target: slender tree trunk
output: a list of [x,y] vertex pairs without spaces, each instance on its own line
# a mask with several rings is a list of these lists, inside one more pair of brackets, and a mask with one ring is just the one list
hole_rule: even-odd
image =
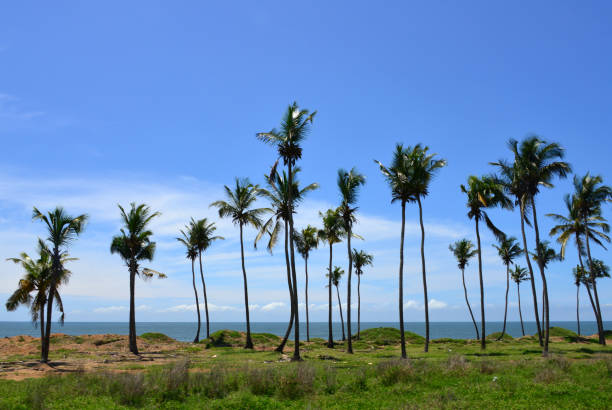
[[520,319],[522,334],[522,336],[525,336],[525,334],[523,322],[521,309],[520,292],[520,285],[521,284],[517,283],[518,302],[519,315]]
[[292,361],[301,361],[300,351],[299,328],[299,313],[298,304],[297,281],[297,277],[295,265],[295,257],[293,235],[294,237],[293,207],[292,188],[293,184],[292,171],[292,164],[290,160],[288,163],[288,185],[290,188],[288,189],[289,219],[289,227],[290,229],[289,234],[290,254],[291,268],[293,287],[293,299],[292,301],[294,313],[294,351]]
[[286,265],[286,269],[289,292],[290,300],[290,317],[287,329],[285,334],[279,345],[275,350],[276,351],[282,353],[289,337],[293,326],[294,315],[293,304],[293,287],[292,283],[291,276],[288,246],[288,222],[286,219],[284,222],[284,248]]
[[542,333],[540,325],[539,313],[538,312],[537,297],[534,277],[533,270],[529,256],[528,250],[528,246],[525,231],[525,206],[524,201],[525,200],[521,199],[520,206],[521,226],[521,230],[523,242],[523,250],[530,275],[530,279],[533,298],[535,319],[539,341],[540,345],[543,346]]
[[49,286],[49,292],[47,300],[47,315],[45,327],[44,342],[42,349],[43,351],[42,363],[47,363],[50,347],[51,324],[52,320],[52,312],[53,300],[55,295],[57,283],[55,278],[59,278],[61,273],[61,266],[59,248],[54,245],[52,267],[54,278],[51,279]]
[[358,280],[358,323],[357,340],[360,340],[360,280],[361,274],[357,274]]
[[507,269],[506,273],[507,275],[507,280],[505,298],[505,305],[504,320],[502,333],[499,339],[497,340],[503,340],[504,335],[505,335],[507,319],[508,303],[509,283],[509,265],[510,264],[506,265]]
[[45,304],[43,303],[40,309],[40,314],[39,312],[40,317],[40,321],[41,341],[41,361],[43,361],[44,357],[44,350],[45,330],[45,321],[44,317],[45,311]]
[[341,320],[342,334],[342,341],[344,341],[346,340],[346,336],[344,327],[343,314],[341,304],[340,296],[338,286],[336,286],[337,291],[337,295],[339,306],[340,316]]
[[309,305],[308,298],[308,257],[307,255],[305,259],[304,257],[305,265],[305,299],[306,307],[305,305],[306,313],[306,324],[307,342],[310,342],[309,331],[309,310],[308,303]]
[[243,276],[244,290],[245,307],[246,315],[246,325],[247,331],[245,349],[253,349],[253,344],[251,336],[250,321],[248,295],[247,277],[246,273],[244,256],[243,235],[243,226],[240,222],[240,234],[241,256],[241,260]]
[[[593,261],[591,256],[589,235],[585,233],[586,241],[587,254],[589,262],[591,282],[593,289],[593,294],[595,302],[596,308],[596,319],[598,327],[599,341],[600,345],[606,345],[606,341],[604,333],[602,316],[601,311],[598,295],[595,276],[593,273]],[[584,219],[584,226],[588,228],[588,222],[586,216]]]
[[481,321],[481,349],[486,349],[485,317],[484,296],[483,276],[482,271],[481,244],[479,229],[479,221],[477,217],[475,219],[478,253],[479,278],[480,288],[480,293]]
[[578,336],[581,336],[580,322],[579,311],[579,284],[577,285],[576,300],[576,310],[577,326]]
[[[538,264],[542,280],[543,304],[543,312],[544,332],[544,337],[543,356],[548,356],[549,348],[549,302],[546,277],[543,262],[538,255]],[[535,199],[531,196],[531,201],[533,212],[533,217],[536,240],[536,251],[539,255],[540,242]]]
[[328,332],[329,330],[327,347],[332,348],[334,347],[333,335],[332,322],[332,267],[333,245],[330,241],[329,262],[329,269],[328,292],[329,305],[328,310]]
[[201,317],[199,305],[199,299],[197,290],[196,286],[195,275],[195,268],[194,270],[195,259],[191,259],[192,271],[192,278],[194,293],[195,293],[196,307],[198,321],[197,332],[195,337],[193,343],[197,343],[199,342],[199,338],[201,327]]
[[407,357],[406,350],[405,335],[404,326],[403,303],[403,273],[404,251],[405,220],[405,201],[402,201],[402,220],[401,227],[400,250],[399,279],[399,320],[401,344],[401,357],[405,360]]
[[422,271],[422,275],[424,295],[424,300],[425,322],[426,330],[424,351],[428,352],[430,334],[428,302],[427,285],[426,274],[425,255],[424,251],[425,237],[425,233],[423,219],[421,199],[420,196],[417,196],[417,201],[419,208],[419,214],[421,233],[421,251]]
[[202,260],[202,253],[200,250],[198,254],[199,258],[199,262],[201,278],[203,289],[203,293],[205,305],[206,327],[206,337],[210,339],[210,326],[209,313],[207,301],[207,295],[205,282],[203,273]]
[[[585,284],[591,305],[596,319],[596,323],[598,323],[597,320],[597,314],[598,314],[595,302],[592,296],[591,290],[587,283]],[[582,256],[580,252],[580,250],[578,250],[579,262],[584,273],[585,271],[584,265],[583,263]],[[599,325],[598,327],[598,335],[599,333]]]
[[129,348],[132,353],[136,355],[139,354],[137,346],[136,334],[135,321],[135,283],[136,269],[131,262],[130,271],[130,300],[129,323]]
[[587,293],[589,297],[590,302],[595,315],[597,314],[596,306],[591,290],[589,286],[585,286],[587,289]]
[[349,262],[348,270],[347,291],[347,330],[348,336],[347,353],[353,354],[352,342],[351,319],[351,289],[352,267],[352,263],[351,240],[351,226],[347,223],[347,234],[348,232],[347,241],[348,258]]
[[477,340],[481,339],[480,338],[478,328],[471,308],[468,297],[467,290],[465,282],[464,273],[464,269],[461,269],[462,273],[462,280],[464,289],[464,293],[467,306],[472,320],[475,328],[476,336]]

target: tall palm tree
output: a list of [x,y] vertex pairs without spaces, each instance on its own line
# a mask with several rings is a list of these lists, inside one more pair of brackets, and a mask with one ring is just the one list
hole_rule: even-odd
[[[574,190],[573,199],[578,215],[582,218],[584,225],[587,225],[589,218],[595,215],[601,215],[601,208],[604,203],[608,202],[612,202],[612,187],[603,184],[603,180],[601,176],[592,176],[588,173],[581,178],[577,176],[574,177]],[[590,277],[597,310],[597,319],[599,338],[599,343],[605,346],[606,342],[603,326],[603,320],[598,295],[595,275],[591,274]],[[593,264],[594,260],[591,255],[589,235],[585,235],[585,241],[589,265],[589,271],[593,272],[595,268]]]
[[[258,133],[257,138],[276,147],[279,156],[287,167],[288,185],[293,186],[292,178],[293,174],[292,170],[296,163],[302,157],[302,149],[300,145],[308,134],[315,115],[317,111],[310,113],[308,110],[299,108],[296,101],[293,104],[289,105],[281,120],[281,125],[279,130],[273,129],[270,132]],[[288,203],[289,207],[289,238],[290,258],[292,278],[293,283],[297,283],[297,279],[295,263],[294,241],[293,243],[294,229],[293,216],[294,210],[292,193],[289,189]],[[295,343],[294,352],[292,360],[299,361],[300,359],[298,299],[296,288],[292,295],[293,315],[295,326]],[[276,166],[274,166],[272,174],[274,175]]]
[[523,322],[521,309],[520,292],[520,283],[530,279],[527,273],[527,269],[519,266],[515,264],[514,270],[511,272],[511,276],[512,280],[516,283],[517,287],[518,303],[519,314],[522,332],[522,336],[525,336],[525,334]]
[[480,339],[478,328],[469,302],[465,280],[464,270],[469,263],[470,259],[477,255],[478,251],[474,249],[474,244],[468,239],[464,238],[456,242],[452,245],[449,245],[449,249],[454,255],[457,260],[458,266],[462,273],[462,280],[464,291],[465,300],[472,320],[475,328],[476,336],[476,340]]
[[[332,272],[333,246],[336,243],[340,243],[342,239],[346,234],[343,221],[337,209],[329,209],[324,213],[319,213],[323,223],[323,228],[318,231],[317,236],[320,242],[326,242],[329,246],[329,265],[328,272]],[[332,277],[328,275],[328,297],[329,301],[328,314],[328,338],[327,347],[332,348],[334,347],[332,324]]]
[[337,266],[331,271],[331,276],[328,272],[326,275],[335,287],[337,291],[337,296],[338,302],[341,321],[342,333],[342,341],[346,341],[346,336],[344,328],[345,328],[344,324],[343,315],[340,296],[339,289],[339,284],[340,280],[344,273],[344,270]]
[[194,238],[193,224],[191,224],[186,226],[185,230],[180,230],[182,237],[175,238],[186,247],[186,258],[191,261],[192,279],[193,288],[195,296],[197,316],[198,321],[197,324],[197,331],[193,343],[198,343],[201,327],[201,319],[199,299],[195,279],[195,260],[198,255],[198,250]]
[[309,224],[307,227],[296,233],[294,239],[296,247],[301,256],[303,257],[305,265],[305,299],[306,321],[306,327],[307,341],[310,342],[309,331],[309,312],[308,285],[309,281],[308,274],[308,259],[311,251],[317,248],[319,243],[317,235],[317,229]]
[[579,309],[579,295],[580,285],[584,280],[585,273],[583,268],[578,264],[572,271],[574,279],[574,283],[577,289],[576,292],[576,310],[577,328],[577,332],[580,337],[581,334],[580,320]]
[[221,236],[214,235],[214,233],[217,229],[214,222],[208,222],[207,217],[196,221],[192,218],[190,225],[190,229],[192,232],[192,238],[197,251],[199,262],[200,273],[203,291],[206,321],[206,337],[210,339],[210,325],[206,286],[203,272],[202,255],[210,246],[214,241],[226,239]]
[[273,211],[268,208],[251,208],[260,194],[259,186],[251,184],[248,179],[235,178],[235,188],[225,187],[226,197],[227,201],[220,200],[214,202],[209,206],[218,208],[218,213],[221,218],[227,217],[231,218],[234,224],[239,226],[240,234],[241,258],[241,264],[243,276],[244,294],[247,332],[245,348],[250,349],[254,348],[251,336],[248,297],[248,293],[247,278],[245,266],[243,234],[243,230],[245,226],[252,226],[259,229],[262,225],[262,217],[265,213]]
[[354,168],[349,171],[342,169],[338,171],[337,183],[341,196],[341,204],[338,208],[344,223],[344,228],[347,234],[348,271],[347,290],[347,330],[349,335],[347,347],[347,352],[353,354],[352,342],[351,319],[351,288],[352,266],[353,265],[351,245],[352,228],[356,220],[355,214],[357,209],[354,205],[357,201],[359,187],[365,184],[365,177],[357,172],[358,171]]
[[[297,284],[292,281],[291,274],[291,268],[289,248],[289,197],[289,179],[285,171],[280,173],[274,169],[274,174],[270,176],[265,176],[269,189],[260,189],[260,194],[268,199],[271,203],[273,213],[269,219],[262,225],[255,240],[255,247],[263,235],[267,233],[269,236],[267,247],[270,253],[278,241],[279,236],[284,232],[284,244],[285,258],[290,300],[290,318],[285,335],[275,351],[282,352],[290,334],[294,320],[293,298],[294,292],[297,292]],[[297,175],[301,168],[297,167],[292,169],[293,174],[291,196],[293,200],[294,211],[298,203],[302,201],[307,193],[318,188],[318,184],[314,183],[310,184],[302,189],[300,189]]]
[[486,208],[492,208],[498,206],[509,209],[512,205],[510,200],[505,195],[503,191],[503,186],[497,182],[494,178],[486,176],[479,178],[471,175],[468,179],[467,186],[461,185],[461,189],[467,196],[468,218],[474,219],[477,239],[477,250],[479,271],[480,293],[481,321],[481,350],[486,348],[485,325],[484,292],[482,266],[482,256],[479,226],[479,221],[484,220],[487,226],[499,240],[505,236],[491,221],[486,212]]
[[[32,321],[36,325],[40,320],[41,344],[41,361],[43,356],[43,344],[45,337],[44,317],[47,294],[52,267],[52,262],[51,253],[43,241],[39,238],[38,243],[38,257],[35,261],[25,252],[21,253],[19,258],[8,258],[7,260],[20,265],[25,272],[24,276],[19,280],[18,287],[8,299],[5,306],[8,311],[14,311],[21,305],[29,305]],[[57,307],[61,314],[59,322],[63,322],[64,318],[63,304],[59,292],[56,292],[55,300]],[[70,271],[64,268],[61,282],[66,283],[70,275]],[[62,264],[76,258],[69,258],[67,254],[62,255]]]
[[[554,249],[550,247],[550,241],[543,241],[539,243],[539,246],[531,255],[534,261],[538,262],[545,269],[547,268],[550,262],[554,261],[561,260],[560,254],[559,256]],[[543,311],[542,313],[544,320],[548,320],[546,317],[544,309],[545,306],[543,304]],[[543,300],[545,296],[543,291]]]
[[47,314],[45,327],[44,340],[42,348],[42,362],[48,362],[51,329],[52,313],[54,298],[58,295],[57,290],[62,281],[65,274],[62,261],[62,257],[67,253],[67,249],[71,242],[82,233],[88,217],[85,213],[75,217],[66,213],[62,207],[57,207],[46,214],[42,213],[34,206],[32,216],[33,220],[41,220],[46,226],[48,236],[46,239],[50,246],[52,265],[49,281],[46,305],[47,309]]
[[502,340],[505,334],[507,318],[508,300],[510,273],[510,266],[513,262],[515,258],[519,256],[522,252],[522,250],[518,244],[516,238],[512,237],[504,237],[499,241],[499,245],[493,245],[505,266],[506,266],[506,282],[505,305],[504,320],[502,332],[498,340]]
[[363,273],[363,268],[367,266],[372,266],[374,257],[362,250],[357,252],[357,249],[353,249],[352,257],[355,268],[355,272],[357,276],[358,280],[358,323],[357,340],[361,339],[360,338],[360,279]]
[[130,301],[129,324],[129,348],[132,353],[138,355],[135,321],[135,279],[137,275],[145,280],[155,276],[163,279],[166,275],[148,268],[141,268],[140,261],[153,261],[156,246],[156,242],[151,241],[152,232],[147,228],[152,219],[159,216],[160,212],[152,212],[149,206],[145,204],[138,204],[131,202],[129,213],[120,205],[118,205],[124,227],[120,229],[121,234],[113,237],[110,248],[111,254],[118,254],[123,260],[128,268],[130,279]]

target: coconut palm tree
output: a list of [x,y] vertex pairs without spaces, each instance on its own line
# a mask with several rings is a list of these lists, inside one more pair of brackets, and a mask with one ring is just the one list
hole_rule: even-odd
[[505,196],[502,185],[492,177],[486,176],[479,178],[471,175],[468,179],[467,186],[461,185],[461,189],[467,196],[468,218],[474,219],[477,239],[477,250],[479,271],[480,293],[481,321],[481,348],[486,349],[485,325],[484,292],[482,266],[482,258],[479,222],[483,219],[490,230],[491,230],[498,240],[506,236],[492,222],[486,212],[486,208],[492,208],[498,206],[505,208],[510,208],[512,204],[509,198]]
[[65,280],[65,275],[62,258],[67,252],[68,247],[82,232],[88,217],[85,213],[75,217],[68,215],[62,207],[57,207],[46,214],[42,213],[34,206],[32,216],[33,220],[40,220],[45,224],[48,235],[46,239],[48,243],[51,253],[51,260],[52,266],[49,281],[46,305],[47,313],[44,336],[44,341],[42,347],[42,362],[48,362],[51,328],[53,302],[58,293],[58,288]]
[[[324,213],[319,212],[320,217],[322,218],[323,226],[324,227],[317,232],[318,241],[325,242],[329,245],[329,265],[328,272],[332,272],[333,245],[341,242],[342,238],[346,236],[346,232],[344,230],[344,223],[337,209],[329,209]],[[333,348],[334,346],[332,327],[332,277],[327,275],[329,280],[328,283],[328,296],[329,300],[328,317],[328,338],[327,347]]]
[[374,257],[362,250],[353,249],[352,257],[355,268],[355,272],[357,276],[358,280],[358,323],[357,340],[361,339],[360,338],[360,279],[363,273],[363,268],[367,266],[372,266]]
[[474,249],[474,244],[468,239],[464,238],[456,242],[452,245],[449,245],[449,249],[454,255],[458,262],[458,266],[462,273],[462,280],[464,291],[465,300],[472,320],[475,328],[476,336],[476,340],[480,339],[478,328],[469,302],[465,280],[465,276],[464,274],[465,268],[468,264],[470,259],[477,255],[478,251]]
[[349,171],[342,169],[338,170],[337,184],[340,191],[341,199],[341,203],[338,209],[341,217],[344,223],[344,228],[347,234],[348,271],[347,290],[347,330],[349,335],[347,347],[347,352],[353,354],[352,342],[351,319],[351,287],[352,267],[353,263],[351,245],[352,228],[356,220],[355,212],[358,208],[354,206],[357,201],[359,187],[365,184],[365,177],[357,172],[358,171],[354,168]]
[[326,275],[335,287],[337,291],[337,295],[340,315],[341,320],[342,334],[342,341],[346,341],[346,336],[344,328],[344,324],[343,315],[340,296],[339,289],[339,284],[340,280],[344,273],[344,270],[337,266],[334,266],[334,268],[331,272],[331,276],[328,272]]
[[518,305],[520,321],[521,324],[522,336],[525,336],[525,334],[523,322],[521,309],[520,292],[520,283],[530,279],[527,273],[527,269],[519,266],[515,264],[514,269],[511,273],[511,278],[517,284]]
[[308,284],[309,280],[308,275],[308,259],[311,251],[317,248],[319,243],[316,228],[310,225],[295,234],[294,242],[298,251],[304,260],[305,266],[305,299],[306,321],[306,327],[307,341],[310,342],[309,333],[309,327]]
[[210,339],[210,325],[206,286],[203,272],[202,255],[210,246],[214,241],[226,239],[221,236],[214,235],[216,227],[214,222],[208,222],[207,217],[196,221],[192,218],[190,222],[190,228],[193,242],[196,247],[199,261],[200,274],[202,283],[206,321],[206,337]]
[[218,208],[219,217],[224,218],[226,217],[231,218],[234,224],[239,226],[240,234],[241,258],[241,264],[243,276],[244,294],[247,331],[245,349],[253,349],[253,344],[251,336],[250,325],[247,278],[245,266],[243,233],[244,227],[251,226],[258,229],[262,226],[262,215],[273,211],[268,208],[251,208],[260,194],[260,189],[258,185],[251,184],[248,179],[235,178],[235,188],[225,187],[226,197],[227,201],[221,200],[213,202],[210,206]]
[[499,245],[493,245],[505,266],[506,266],[506,282],[505,305],[504,319],[503,330],[498,340],[502,340],[505,334],[506,328],[507,315],[510,274],[510,266],[513,262],[515,258],[519,256],[522,252],[522,250],[518,244],[516,238],[512,237],[504,237],[499,241]]
[[[300,145],[308,134],[315,115],[317,111],[310,113],[308,110],[299,108],[296,101],[293,104],[289,105],[281,120],[281,125],[279,130],[273,129],[270,132],[258,133],[257,138],[276,147],[279,156],[287,167],[288,185],[293,186],[292,178],[293,174],[292,170],[296,162],[302,157],[302,149]],[[295,264],[294,241],[293,243],[294,229],[293,219],[294,207],[294,203],[291,190],[289,190],[288,202],[289,208],[289,237],[290,259],[292,278],[292,283],[297,283],[297,278]],[[295,327],[294,335],[295,339],[294,353],[292,360],[298,361],[301,360],[300,354],[298,301],[297,290],[294,290],[292,302]],[[275,173],[276,164],[271,174]]]
[[[535,251],[531,253],[533,260],[542,265],[544,269],[547,269],[549,262],[561,260],[560,255],[556,253],[556,251],[550,247],[550,241],[541,241],[538,247]],[[542,311],[543,318],[545,318],[544,305],[543,307],[543,313]],[[543,293],[543,298],[545,296]]]
[[129,348],[132,353],[138,355],[135,322],[135,280],[136,276],[140,276],[144,281],[155,276],[159,278],[165,278],[165,275],[161,273],[148,268],[141,268],[140,261],[152,261],[154,257],[156,247],[156,243],[151,240],[152,232],[148,227],[152,219],[161,215],[159,212],[152,212],[149,206],[145,204],[138,204],[131,202],[129,213],[120,205],[118,205],[124,227],[120,229],[121,234],[113,237],[110,248],[111,254],[118,254],[123,260],[128,268],[130,279],[130,301],[129,324]]
[[[265,176],[269,189],[260,189],[260,194],[270,200],[273,211],[272,215],[261,227],[255,241],[255,247],[264,234],[268,233],[269,237],[267,248],[270,253],[278,241],[279,236],[284,232],[286,270],[289,290],[290,302],[290,318],[286,332],[281,342],[275,351],[282,352],[290,334],[294,322],[293,295],[297,290],[297,284],[292,282],[291,273],[291,268],[289,248],[289,208],[288,204],[289,192],[289,179],[285,171],[281,173],[274,170],[275,174],[270,176]],[[298,178],[296,177],[301,168],[297,167],[292,169],[293,177],[291,178],[293,187],[291,195],[293,199],[293,209],[295,210],[298,203],[302,201],[307,193],[318,188],[318,183],[311,184],[300,190]]]
[[[601,215],[601,208],[604,203],[608,202],[612,202],[612,187],[603,184],[603,180],[601,176],[592,176],[588,173],[581,178],[577,176],[574,177],[574,189],[573,200],[575,203],[576,211],[586,226],[590,217],[597,215]],[[592,280],[591,284],[597,310],[596,320],[598,325],[599,343],[605,346],[606,342],[603,326],[603,320],[598,295],[596,281],[596,275],[592,274],[588,277]],[[594,260],[591,255],[589,235],[585,235],[585,240],[587,255],[589,263],[589,271],[594,272],[595,268],[593,264]]]
[[577,332],[580,337],[581,334],[580,320],[579,309],[579,295],[580,285],[584,280],[585,273],[583,268],[578,264],[572,271],[574,279],[574,283],[577,289],[576,294],[576,310],[577,328]]
[[186,247],[186,258],[191,261],[192,279],[193,288],[195,296],[197,316],[198,321],[197,324],[197,331],[193,343],[198,343],[201,327],[201,319],[199,299],[195,279],[195,260],[198,255],[198,249],[195,243],[193,230],[194,224],[192,218],[191,224],[186,226],[185,229],[180,231],[182,237],[175,238]]

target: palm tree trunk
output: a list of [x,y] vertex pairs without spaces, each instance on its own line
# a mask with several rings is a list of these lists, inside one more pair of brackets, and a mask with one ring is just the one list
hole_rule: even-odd
[[[538,256],[538,264],[542,280],[543,304],[543,310],[544,332],[544,337],[543,356],[548,356],[549,346],[549,301],[547,287],[547,282],[543,263]],[[540,243],[536,207],[534,197],[531,197],[531,201],[533,213],[534,227],[536,239],[536,250],[540,250]]]
[[[593,273],[593,263],[590,250],[590,246],[589,235],[585,233],[586,241],[587,254],[589,262],[591,282],[593,288],[593,292],[596,308],[596,319],[598,327],[599,341],[600,345],[606,345],[606,341],[604,333],[602,316],[601,311],[598,295],[595,276]],[[588,222],[586,217],[584,217],[584,226],[588,228]]]
[[136,355],[139,354],[137,346],[136,334],[135,321],[135,283],[136,269],[131,262],[130,271],[130,300],[129,323],[129,348],[132,353]]
[[522,333],[522,336],[525,336],[525,334],[523,322],[521,309],[520,292],[520,285],[521,284],[517,283],[518,305],[521,327]]
[[197,332],[195,337],[193,343],[197,343],[199,342],[199,338],[201,327],[201,317],[199,305],[199,301],[195,278],[194,259],[191,260],[192,268],[192,280],[195,297],[196,303],[196,308],[198,321]]
[[578,336],[581,336],[580,322],[579,311],[579,289],[580,285],[579,282],[577,286],[576,299],[576,310],[577,326],[577,330]]
[[337,285],[336,287],[337,291],[337,295],[339,306],[340,316],[341,320],[342,334],[342,341],[344,341],[346,340],[346,336],[344,327],[343,314],[341,304],[339,290]]
[[400,250],[399,279],[399,321],[401,345],[401,357],[405,360],[407,357],[406,350],[405,335],[404,326],[403,303],[403,278],[404,246],[405,224],[405,201],[402,201],[402,220],[401,227]]
[[[597,310],[596,305],[593,299],[590,287],[589,287],[587,283],[585,286],[587,290],[587,294],[588,294],[591,305],[596,319],[596,323],[598,323],[597,320]],[[584,273],[585,270],[582,258],[582,256],[579,249],[578,250],[579,262],[581,267]],[[598,325],[598,335],[599,333],[599,323]]]
[[332,327],[332,265],[333,245],[330,241],[329,264],[329,270],[328,293],[329,302],[328,311],[328,332],[329,330],[327,348],[333,348],[334,346]]
[[360,280],[361,274],[359,274],[357,275],[358,279],[358,323],[357,340],[360,340]]
[[44,355],[44,350],[45,330],[45,321],[44,317],[45,311],[45,304],[43,303],[40,309],[40,314],[39,312],[40,317],[40,321],[41,341],[41,361],[43,361]]
[[305,259],[304,257],[305,265],[305,299],[306,307],[305,305],[306,313],[306,326],[307,338],[307,342],[310,342],[309,331],[309,322],[308,291],[308,257],[307,255]]
[[507,283],[505,297],[505,305],[504,320],[502,333],[499,339],[497,340],[503,340],[504,334],[505,336],[507,317],[508,303],[509,283],[509,265],[508,263],[506,272],[507,276]]
[[424,226],[423,222],[422,207],[420,196],[417,196],[417,200],[419,208],[419,214],[421,233],[421,248],[422,270],[422,275],[424,295],[424,300],[425,322],[426,330],[424,351],[428,353],[429,341],[429,322],[428,303],[427,286],[426,275],[425,256],[424,252],[425,234]]
[[243,235],[243,226],[240,222],[240,234],[241,256],[241,262],[243,275],[244,291],[245,306],[246,316],[246,328],[247,328],[245,349],[253,349],[253,343],[251,337],[250,320],[248,299],[248,295],[247,278],[246,273],[244,256]]
[[289,292],[290,300],[290,317],[287,329],[285,334],[279,345],[275,350],[276,351],[282,353],[289,337],[293,326],[294,315],[293,304],[293,288],[290,271],[290,266],[288,246],[288,222],[286,219],[284,222],[284,248],[286,265],[286,269]]
[[206,337],[210,339],[210,324],[208,307],[207,300],[207,295],[205,282],[203,273],[202,262],[202,253],[200,250],[198,253],[201,278],[202,283],[203,287],[203,293],[205,305],[206,327]]
[[290,254],[291,268],[293,287],[293,295],[292,302],[294,313],[294,351],[292,361],[301,361],[300,352],[299,327],[298,293],[297,292],[297,277],[295,265],[295,257],[293,235],[294,237],[293,207],[292,188],[293,184],[292,177],[292,162],[288,161],[288,186],[291,188],[287,190],[288,194],[287,196],[289,208],[289,227],[290,229],[289,234]]
[[347,292],[347,328],[348,338],[347,353],[353,354],[352,342],[351,319],[351,289],[352,267],[352,263],[351,240],[351,234],[352,234],[350,225],[347,225],[347,234],[348,232],[347,241],[348,256],[349,264],[348,269]]
[[464,273],[464,269],[461,269],[462,273],[462,280],[464,289],[464,293],[467,306],[472,320],[474,325],[477,339],[478,341],[480,338],[478,328],[471,308],[468,297],[467,290],[465,282]]
[[481,321],[481,349],[486,349],[485,319],[484,296],[483,276],[482,271],[481,245],[479,230],[479,220],[477,216],[475,220],[478,251],[479,280],[480,286],[480,293]]
[[[42,363],[47,363],[50,347],[51,324],[52,320],[52,311],[53,301],[56,290],[56,281],[52,278],[49,285],[49,291],[47,303],[47,315],[45,327],[44,342],[42,349],[43,350],[42,359]],[[53,256],[52,269],[55,277],[60,277],[61,266],[59,248],[54,245]]]
[[538,335],[540,346],[543,346],[542,334],[538,310],[536,289],[535,286],[535,282],[532,265],[529,257],[527,241],[525,231],[525,206],[524,201],[525,200],[521,199],[520,207],[521,227],[522,236],[523,242],[523,252],[525,255],[526,261],[530,275],[530,279],[532,291],[533,298],[535,319]]

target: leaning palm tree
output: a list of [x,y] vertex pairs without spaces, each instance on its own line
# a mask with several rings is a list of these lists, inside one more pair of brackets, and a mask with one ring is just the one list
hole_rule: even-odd
[[503,186],[497,182],[494,178],[486,176],[479,178],[475,176],[469,176],[467,186],[461,185],[461,189],[467,196],[468,218],[474,219],[476,231],[479,273],[480,291],[481,323],[481,350],[486,348],[484,292],[482,268],[482,256],[479,226],[479,221],[484,220],[488,228],[492,231],[496,238],[500,239],[505,236],[492,222],[486,212],[486,208],[492,208],[498,206],[505,208],[511,208],[511,202],[505,195],[503,191]]
[[577,328],[577,332],[580,337],[581,334],[580,320],[579,309],[579,292],[581,283],[584,281],[585,272],[583,268],[578,264],[572,271],[574,279],[574,283],[576,287],[576,310]]
[[337,266],[331,271],[331,276],[328,272],[326,275],[329,279],[337,291],[337,296],[340,315],[341,320],[342,334],[342,341],[346,341],[346,336],[344,328],[344,324],[343,315],[340,296],[339,289],[339,284],[340,280],[344,273],[344,270]]
[[118,205],[124,227],[120,229],[121,234],[113,237],[110,248],[111,254],[117,254],[121,257],[128,268],[130,279],[130,301],[129,324],[129,348],[132,353],[138,355],[135,321],[135,280],[136,276],[140,276],[144,281],[154,276],[165,279],[165,275],[161,273],[148,268],[141,268],[140,261],[152,261],[155,253],[156,243],[151,240],[152,232],[147,228],[152,219],[160,215],[160,212],[152,212],[149,206],[142,204],[131,203],[129,213],[122,206]]
[[[293,174],[292,170],[296,163],[302,157],[302,149],[300,145],[310,131],[310,127],[317,111],[311,113],[307,110],[299,108],[295,101],[293,104],[289,105],[281,120],[280,130],[272,129],[270,132],[258,133],[257,138],[276,147],[279,156],[287,167],[288,185],[293,186],[292,178]],[[297,278],[295,265],[294,244],[293,240],[294,230],[293,218],[294,208],[294,203],[291,190],[289,190],[288,202],[289,214],[289,237],[290,259],[292,278],[293,283],[297,283]],[[295,341],[293,360],[300,360],[299,329],[298,299],[297,291],[294,291],[292,301],[295,329],[294,333]],[[274,174],[276,166],[274,166],[272,174]]]
[[478,328],[469,302],[465,281],[465,277],[464,273],[465,269],[468,264],[470,259],[474,257],[479,252],[474,249],[474,244],[469,240],[464,238],[456,242],[452,245],[449,245],[449,249],[454,255],[457,260],[459,269],[461,270],[462,276],[462,280],[464,291],[465,300],[472,320],[475,328],[476,336],[476,340],[480,339]]
[[516,283],[517,287],[518,303],[518,307],[521,326],[522,336],[525,336],[525,334],[523,322],[521,309],[520,292],[520,283],[524,281],[530,280],[530,279],[527,273],[527,269],[519,266],[515,264],[514,270],[511,272],[511,276],[512,280]]
[[[601,215],[601,208],[604,203],[608,202],[612,202],[612,187],[603,184],[603,180],[601,176],[592,176],[588,174],[581,178],[574,176],[574,190],[573,199],[578,214],[586,226],[589,218],[595,215]],[[597,310],[596,318],[598,326],[599,340],[599,344],[606,345],[606,340],[603,327],[603,320],[598,295],[595,275],[591,274],[590,277]],[[589,271],[593,272],[596,268],[593,264],[594,260],[591,255],[589,235],[585,235],[585,240],[586,248],[589,264]]]
[[355,268],[355,272],[357,276],[358,280],[358,328],[356,340],[360,340],[360,283],[360,279],[363,273],[363,268],[367,266],[373,266],[373,255],[369,254],[362,250],[360,251],[353,249],[352,257]]
[[498,340],[502,340],[505,334],[507,319],[508,299],[510,275],[510,266],[513,262],[515,258],[519,256],[522,252],[522,250],[518,244],[516,238],[512,237],[504,237],[499,240],[499,245],[493,245],[506,268],[506,282],[505,305],[503,328],[502,332]]
[[[320,216],[323,222],[323,228],[317,232],[318,241],[325,242],[329,245],[329,265],[328,272],[332,272],[333,246],[336,243],[340,243],[342,239],[346,234],[344,230],[344,224],[342,219],[339,214],[338,210],[329,209],[324,213],[319,213]],[[332,277],[328,275],[328,297],[329,301],[328,312],[328,338],[327,347],[333,348],[334,346],[332,327]]]
[[202,255],[210,246],[215,240],[225,240],[222,236],[213,235],[216,229],[215,222],[208,222],[207,217],[196,221],[192,218],[190,223],[191,237],[197,250],[199,262],[200,274],[203,290],[204,303],[206,320],[206,337],[210,339],[210,325],[206,286],[204,277],[202,259]]
[[319,243],[317,235],[317,229],[309,224],[307,227],[296,233],[294,239],[296,247],[301,256],[303,257],[305,265],[305,299],[306,321],[306,327],[307,341],[310,342],[309,333],[309,327],[308,284],[309,280],[308,275],[308,259],[311,251],[317,248]]
[[185,230],[180,230],[181,237],[175,238],[186,247],[186,258],[191,261],[192,279],[193,288],[195,297],[197,316],[198,321],[197,324],[197,331],[193,343],[198,343],[201,327],[201,319],[199,299],[195,279],[195,260],[198,255],[198,250],[194,240],[193,224],[187,225]]
[[32,220],[41,220],[46,226],[48,235],[46,240],[50,246],[52,267],[50,272],[46,304],[47,312],[44,337],[44,341],[42,347],[42,362],[48,362],[48,358],[50,343],[51,326],[52,316],[52,310],[54,299],[58,294],[58,286],[63,283],[65,275],[62,259],[67,252],[66,249],[74,239],[81,234],[88,218],[87,214],[82,214],[76,217],[67,214],[63,208],[58,207],[46,214],[42,213],[34,206]]
[[235,178],[235,189],[225,186],[227,201],[220,200],[214,202],[209,206],[218,208],[218,213],[221,218],[227,217],[231,218],[234,224],[239,226],[240,234],[241,258],[241,264],[243,276],[244,294],[247,332],[245,348],[250,349],[254,348],[251,336],[248,297],[248,293],[247,278],[245,266],[243,232],[245,226],[252,226],[259,229],[262,225],[262,221],[261,217],[266,213],[272,210],[268,208],[251,208],[260,194],[259,186],[250,183],[248,179]]
[[356,220],[355,214],[357,209],[354,205],[357,201],[359,187],[365,184],[365,177],[357,172],[358,171],[354,168],[349,171],[342,169],[338,171],[337,183],[341,196],[341,203],[338,209],[341,217],[344,223],[344,229],[347,234],[348,269],[347,290],[347,330],[349,335],[347,347],[347,352],[353,354],[352,342],[351,319],[351,285],[352,267],[353,263],[351,245],[352,228]]

